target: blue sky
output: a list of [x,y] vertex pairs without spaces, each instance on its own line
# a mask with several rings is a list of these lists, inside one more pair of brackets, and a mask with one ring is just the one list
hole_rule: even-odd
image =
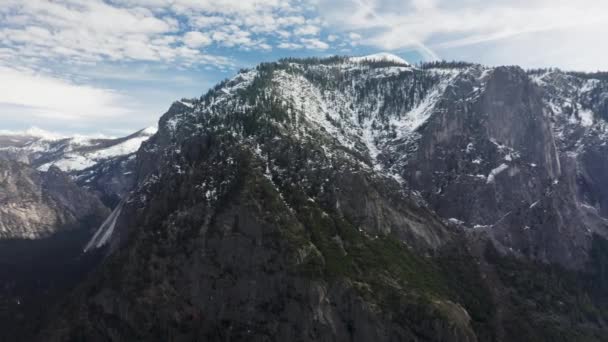
[[321,0],[0,0],[0,130],[22,130],[33,126],[63,133],[122,135],[155,123],[174,99],[199,96],[217,82],[234,74],[239,68],[255,66],[259,62],[291,56],[363,55],[383,51],[392,52],[412,62],[437,59],[464,60],[491,65],[516,64],[526,67],[554,66],[572,70],[608,70],[608,44],[604,44],[608,31],[608,1],[598,0]]

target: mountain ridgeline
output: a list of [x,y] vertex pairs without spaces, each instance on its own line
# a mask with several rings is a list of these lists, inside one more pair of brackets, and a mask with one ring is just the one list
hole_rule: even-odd
[[381,59],[337,57],[326,59],[288,59],[244,70],[198,99],[176,101],[159,121],[158,132],[141,145],[134,162],[132,187],[101,232],[104,260],[50,315],[38,338],[44,341],[604,341],[608,335],[608,141],[608,81],[559,71],[527,72],[518,67],[488,67],[463,63],[437,63],[418,68],[385,54]]

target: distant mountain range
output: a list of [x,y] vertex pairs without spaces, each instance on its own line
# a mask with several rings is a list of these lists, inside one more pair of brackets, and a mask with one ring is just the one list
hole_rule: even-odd
[[0,131],[0,158],[8,159],[23,162],[40,171],[46,171],[52,166],[56,167],[70,175],[78,185],[98,193],[107,205],[114,206],[134,182],[133,172],[135,155],[141,144],[156,132],[156,127],[150,127],[121,138],[112,138],[79,136],[67,137],[35,129],[19,132]]

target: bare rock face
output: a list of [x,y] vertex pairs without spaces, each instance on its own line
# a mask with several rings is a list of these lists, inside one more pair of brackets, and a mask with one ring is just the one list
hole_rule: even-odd
[[17,162],[0,160],[0,239],[36,239],[46,237],[60,231],[78,228],[84,222],[98,220],[108,214],[107,208],[94,196],[81,189],[72,182],[69,177],[57,168],[52,168],[46,173],[37,171],[25,164]]
[[[591,181],[581,159],[568,150],[564,141],[573,141],[560,135],[562,124],[560,116],[548,102],[551,97],[517,66],[478,70],[458,79],[435,107],[435,113],[419,131],[421,137],[416,143],[416,151],[408,160],[403,170],[413,187],[420,190],[431,206],[439,215],[460,221],[472,228],[489,234],[503,251],[547,262],[557,262],[570,267],[581,267],[586,263],[591,242],[591,232],[606,234],[605,220],[595,213],[589,213],[580,197],[584,179]],[[605,163],[605,157],[598,158],[589,162],[595,171]],[[593,151],[602,141],[583,143]]]

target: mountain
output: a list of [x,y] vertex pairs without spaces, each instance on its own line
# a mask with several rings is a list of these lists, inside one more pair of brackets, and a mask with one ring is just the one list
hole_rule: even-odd
[[110,138],[79,136],[67,137],[36,129],[32,129],[22,132],[0,132],[0,159],[17,160],[28,164],[41,171],[47,171],[51,166],[55,166],[67,173],[75,180],[77,184],[97,194],[108,206],[115,206],[130,189],[134,183],[133,170],[135,166],[135,152],[139,149],[140,145],[156,132],[156,127],[150,127],[121,138]]
[[527,72],[518,67],[487,67],[465,63],[433,63],[416,67],[393,58],[363,58],[333,57],[324,59],[289,59],[260,65],[218,85],[199,99],[176,101],[160,119],[158,132],[141,145],[136,157],[135,186],[88,244],[89,250],[106,253],[104,261],[50,316],[39,338],[45,341],[190,341],[194,340],[401,341],[604,341],[607,335],[608,252],[605,185],[607,81],[589,75],[547,70]]
[[98,219],[108,215],[107,208],[95,197],[73,183],[67,175],[54,166],[46,172],[40,172],[20,162],[0,160],[0,239],[35,239],[49,236],[59,231],[73,229],[81,225],[86,221]]
[[55,167],[50,167],[47,172],[37,171],[29,165],[20,162],[0,159],[0,340],[7,341],[29,340],[24,334],[31,334],[40,322],[47,305],[50,306],[80,280],[98,259],[93,253],[83,256],[82,247],[109,213],[109,209],[104,206],[98,198],[75,184],[68,175]]
[[124,138],[115,139],[84,137],[65,137],[36,129],[31,129],[24,132],[0,132],[0,341],[30,340],[47,312],[47,308],[51,307],[83,279],[86,275],[99,261],[99,255],[94,252],[83,255],[83,250],[95,231],[111,213],[108,207],[115,207],[134,184],[135,154],[141,143],[154,133],[155,129],[142,130]]

